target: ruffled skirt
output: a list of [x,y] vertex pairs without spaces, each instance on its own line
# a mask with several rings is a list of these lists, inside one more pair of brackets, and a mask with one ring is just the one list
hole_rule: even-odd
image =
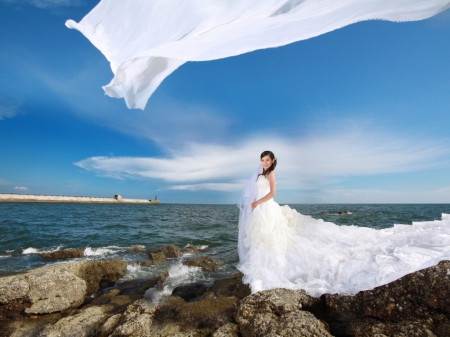
[[242,258],[237,268],[244,273],[243,281],[251,286],[252,293],[262,290],[278,288],[303,289],[310,295],[319,296],[325,293],[351,295],[389,283],[409,273],[435,265],[442,260],[450,259],[450,215],[444,214],[441,221],[416,222],[411,225],[397,225],[393,227],[379,230],[354,226],[340,226],[303,215],[287,206],[280,207],[276,202],[270,200],[256,207],[245,226],[245,245],[248,251]]

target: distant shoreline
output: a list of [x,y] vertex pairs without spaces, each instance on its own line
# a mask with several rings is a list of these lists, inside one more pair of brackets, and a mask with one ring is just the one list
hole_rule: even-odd
[[76,203],[99,204],[160,204],[158,199],[149,200],[143,199],[123,199],[120,195],[116,195],[112,198],[102,197],[69,196],[46,195],[26,194],[0,193],[0,203]]

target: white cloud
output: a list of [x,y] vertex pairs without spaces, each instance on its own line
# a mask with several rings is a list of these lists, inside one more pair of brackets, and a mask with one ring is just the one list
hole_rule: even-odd
[[21,191],[28,191],[29,189],[29,188],[22,186],[17,186],[13,189]]
[[104,177],[123,179],[146,179],[159,180],[166,188],[182,190],[239,190],[258,164],[260,153],[265,150],[272,150],[278,158],[278,166],[276,171],[278,188],[286,190],[301,189],[315,189],[330,185],[351,176],[358,176],[417,171],[431,168],[448,166],[449,162],[442,161],[442,157],[450,153],[449,147],[443,142],[430,143],[408,139],[398,139],[379,134],[361,133],[337,133],[325,135],[320,134],[307,138],[282,138],[268,135],[231,145],[219,145],[200,143],[192,143],[180,148],[172,148],[169,157],[163,158],[139,157],[93,157],[78,161],[75,165]]

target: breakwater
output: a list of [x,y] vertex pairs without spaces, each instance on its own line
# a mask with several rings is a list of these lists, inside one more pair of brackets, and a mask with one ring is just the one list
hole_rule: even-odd
[[120,195],[116,195],[112,198],[102,197],[69,196],[46,195],[24,194],[5,193],[0,195],[0,203],[69,203],[74,203],[107,204],[159,204],[159,200],[156,198],[152,200],[140,199],[123,199]]

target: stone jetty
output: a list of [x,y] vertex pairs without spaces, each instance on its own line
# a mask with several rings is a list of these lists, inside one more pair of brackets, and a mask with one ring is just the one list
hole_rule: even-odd
[[144,199],[123,199],[120,195],[116,195],[112,198],[102,197],[69,196],[42,195],[28,194],[23,194],[5,193],[0,195],[0,203],[74,203],[107,204],[159,204],[159,200],[157,198],[148,200]]
[[[104,337],[108,336],[183,337],[332,337],[449,337],[450,331],[450,261],[441,261],[438,265],[409,274],[389,284],[361,292],[354,296],[345,296],[326,294],[318,298],[309,296],[302,290],[274,289],[251,294],[248,286],[242,283],[242,274],[236,274],[213,281],[204,281],[182,285],[174,289],[172,294],[155,303],[146,295],[150,289],[163,289],[168,275],[167,271],[152,279],[120,281],[127,269],[125,261],[115,260],[78,261],[39,268],[23,274],[0,277],[0,336],[28,337],[39,336],[81,336]],[[184,255],[180,248],[172,245],[147,251],[153,264],[162,263],[167,258],[175,258]],[[203,256],[189,259],[200,266],[201,259],[207,265],[215,264],[220,265],[220,261]]]

